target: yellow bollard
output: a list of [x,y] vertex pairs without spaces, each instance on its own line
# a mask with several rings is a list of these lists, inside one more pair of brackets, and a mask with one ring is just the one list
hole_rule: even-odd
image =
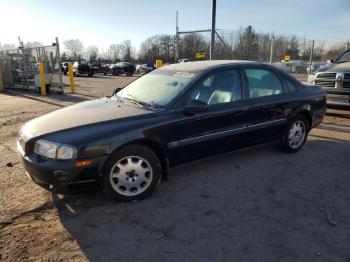
[[70,62],[68,65],[69,76],[70,82],[70,87],[72,95],[74,93],[75,93],[74,83],[73,68],[72,64]]
[[163,60],[161,59],[157,59],[156,62],[156,68],[158,68],[162,66],[163,66]]
[[4,79],[3,72],[4,72],[3,68],[3,64],[0,60],[0,92],[3,92],[4,90]]
[[46,81],[45,74],[44,65],[43,63],[39,63],[39,72],[40,80],[41,94],[42,96],[46,96]]

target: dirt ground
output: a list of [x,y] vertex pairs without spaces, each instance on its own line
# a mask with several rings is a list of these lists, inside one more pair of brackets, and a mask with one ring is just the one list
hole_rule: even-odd
[[110,94],[116,88],[124,85],[134,78],[125,77],[99,76],[76,78],[77,94],[53,95],[42,97],[24,91],[7,91],[0,96],[0,261],[187,261],[350,261],[350,157],[350,111],[328,110],[326,118],[318,128],[312,131],[303,150],[295,154],[282,153],[274,144],[202,160],[175,168],[170,171],[168,182],[163,182],[155,193],[148,199],[133,203],[113,203],[98,192],[80,195],[57,195],[49,193],[33,183],[25,174],[15,147],[17,133],[22,124],[29,119],[74,103]]

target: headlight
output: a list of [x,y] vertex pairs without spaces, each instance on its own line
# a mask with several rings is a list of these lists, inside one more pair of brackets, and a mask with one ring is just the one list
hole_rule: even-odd
[[76,157],[76,153],[77,151],[75,147],[69,145],[65,145],[49,141],[43,139],[39,139],[35,144],[35,147],[34,152],[39,155],[49,158],[54,159],[72,159]]
[[72,159],[76,157],[76,149],[74,147],[67,145],[62,145],[58,148],[57,153],[57,159]]

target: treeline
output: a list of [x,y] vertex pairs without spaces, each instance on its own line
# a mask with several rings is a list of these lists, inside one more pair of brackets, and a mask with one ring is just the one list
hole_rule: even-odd
[[98,61],[108,63],[106,62],[113,63],[120,61],[134,61],[136,56],[136,52],[130,40],[125,40],[120,43],[111,44],[108,49],[99,50],[98,46],[92,45],[89,46],[85,49],[82,42],[78,39],[72,39],[63,42],[64,46],[64,50],[61,54],[61,61],[66,61],[71,62],[83,60],[88,60],[92,62]]
[[[270,62],[271,42],[272,44],[272,61],[275,62],[282,60],[285,55],[290,55],[291,59],[309,61],[312,45],[312,41],[304,38],[300,38],[295,35],[287,36],[268,33],[257,33],[251,25],[245,28],[240,28],[237,32],[229,31],[231,32],[218,31],[219,36],[216,37],[215,48],[215,59],[237,59]],[[150,37],[142,43],[137,53],[130,40],[126,40],[120,43],[110,45],[108,49],[104,50],[99,50],[97,46],[88,46],[85,50],[82,43],[79,39],[64,41],[64,45],[67,52],[62,52],[62,61],[76,61],[84,58],[90,61],[99,61],[107,63],[114,63],[120,61],[128,61],[144,63],[154,63],[156,59],[161,59],[165,62],[171,63],[175,61],[175,36],[164,34]],[[178,59],[185,58],[192,60],[196,60],[196,53],[202,51],[209,55],[210,45],[210,39],[209,34],[192,33],[183,35],[179,38],[178,53]],[[313,52],[313,61],[323,61],[335,58],[344,52],[346,43],[337,43],[335,42],[331,45],[324,41],[315,41]]]
[[[292,60],[309,60],[312,47],[312,41],[307,39],[300,38],[295,35],[288,36],[269,33],[264,33],[256,32],[252,26],[248,26],[245,28],[241,28],[237,31],[218,31],[215,44],[215,59],[238,59],[270,62],[271,42],[273,42],[272,62],[276,62],[282,60],[285,55],[290,55]],[[99,49],[96,45],[91,45],[85,48],[82,42],[78,39],[65,40],[61,48],[61,61],[70,61],[72,62],[81,60],[98,61],[106,63],[115,63],[119,61],[129,61],[143,63],[154,63],[156,59],[163,59],[164,62],[171,63],[175,61],[175,36],[164,34],[150,37],[143,42],[137,53],[135,48],[130,40],[125,40],[119,43],[111,44],[107,49]],[[178,52],[178,59],[185,58],[192,60],[196,60],[196,52],[206,52],[208,60],[210,45],[210,38],[209,33],[202,34],[196,33],[182,35],[179,39]],[[344,51],[346,45],[345,41],[342,43],[334,41],[331,44],[326,41],[315,41],[313,52],[314,61],[334,59]],[[14,45],[0,45],[0,50],[16,49]],[[28,47],[34,47],[42,44],[38,42],[28,42],[23,46]],[[350,48],[350,39],[347,46]]]
[[[309,60],[312,47],[312,40],[300,39],[295,35],[287,36],[255,32],[252,26],[245,27],[247,28],[242,28],[236,32],[218,32],[219,37],[216,37],[215,48],[215,59],[236,59],[260,61],[268,62],[270,60],[271,44],[272,40],[272,62],[281,61],[285,55],[290,55],[292,60]],[[141,45],[138,57],[140,61],[149,62],[153,61],[157,58],[161,58],[165,61],[174,61],[175,55],[174,36],[168,35],[156,35],[145,40]],[[181,37],[179,43],[179,58],[187,58],[191,60],[196,60],[196,52],[204,51],[209,55],[210,45],[210,41],[209,36],[206,37],[202,34],[195,33],[191,34],[187,34]],[[326,48],[324,41],[315,41],[313,52],[313,61],[321,60],[334,59],[344,51],[346,44],[337,44]],[[348,41],[349,45],[350,48],[350,41]]]

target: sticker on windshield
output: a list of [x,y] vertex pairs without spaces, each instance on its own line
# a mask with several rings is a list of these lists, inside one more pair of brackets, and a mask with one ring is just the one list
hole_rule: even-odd
[[195,74],[187,72],[177,72],[173,75],[176,77],[180,77],[184,78],[189,79],[193,78],[195,75]]

